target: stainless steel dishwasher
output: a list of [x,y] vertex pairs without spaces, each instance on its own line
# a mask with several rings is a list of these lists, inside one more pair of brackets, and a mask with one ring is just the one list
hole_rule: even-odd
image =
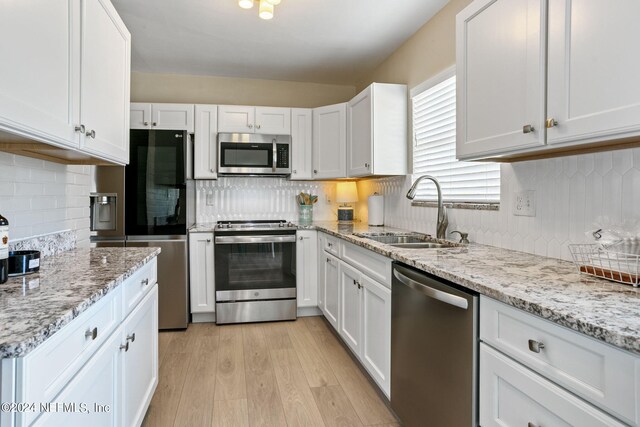
[[452,286],[443,280],[398,263],[394,263],[392,289],[391,370],[391,405],[404,426],[465,427],[477,426],[477,403],[478,295]]

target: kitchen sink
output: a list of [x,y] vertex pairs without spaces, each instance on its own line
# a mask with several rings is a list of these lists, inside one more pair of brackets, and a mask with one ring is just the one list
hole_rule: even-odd
[[397,248],[410,249],[418,249],[439,248],[444,248],[457,247],[457,245],[445,243],[420,242],[419,242],[414,243],[405,243],[393,244],[389,245]]
[[370,239],[376,241],[380,243],[389,244],[402,244],[421,243],[428,239],[428,236],[410,235],[375,235],[371,236],[362,234],[364,235],[361,236]]
[[458,247],[461,245],[455,243],[438,241],[434,239],[430,236],[416,233],[414,234],[396,234],[378,235],[366,233],[356,233],[357,236],[362,237],[398,248],[411,249],[447,248]]

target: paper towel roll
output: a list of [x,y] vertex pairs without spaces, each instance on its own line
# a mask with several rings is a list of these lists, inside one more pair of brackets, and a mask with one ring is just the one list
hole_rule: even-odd
[[384,226],[384,196],[375,193],[368,197],[368,224],[372,226]]

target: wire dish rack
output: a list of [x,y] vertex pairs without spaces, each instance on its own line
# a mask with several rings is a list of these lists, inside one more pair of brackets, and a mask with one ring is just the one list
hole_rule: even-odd
[[570,244],[569,249],[574,262],[581,273],[637,287],[640,285],[640,255],[609,251],[596,244]]

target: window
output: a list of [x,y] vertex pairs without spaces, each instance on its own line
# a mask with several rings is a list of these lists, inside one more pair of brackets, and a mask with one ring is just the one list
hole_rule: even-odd
[[[451,202],[498,203],[500,198],[500,165],[495,163],[465,162],[456,160],[456,84],[455,69],[451,69],[411,90],[414,141],[413,158],[413,174],[417,176],[427,174],[436,177],[441,184],[444,201]],[[425,181],[419,185],[415,200],[437,200],[437,190],[431,182]]]

